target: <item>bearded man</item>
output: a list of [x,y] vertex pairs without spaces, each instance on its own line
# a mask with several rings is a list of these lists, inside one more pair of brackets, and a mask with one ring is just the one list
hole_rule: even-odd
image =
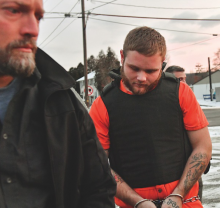
[[128,33],[123,46],[123,50],[120,51],[122,68],[121,66],[120,75],[114,74],[117,70],[110,73],[115,80],[103,89],[101,96],[96,99],[91,107],[90,114],[95,124],[98,137],[109,158],[113,176],[114,176],[117,183],[117,189],[115,201],[118,206],[122,208],[154,208],[158,207],[167,208],[201,208],[202,205],[197,196],[198,192],[198,180],[208,164],[211,156],[212,146],[210,137],[207,126],[208,122],[193,93],[189,87],[170,73],[162,73],[162,66],[166,53],[166,45],[164,37],[156,31],[148,27],[140,27],[132,30]]
[[39,23],[44,13],[42,0],[0,0],[0,125],[0,208],[104,208],[114,208],[115,182],[110,172],[106,155],[98,141],[92,121],[84,107],[71,90],[74,81],[62,67],[35,45],[39,31]]

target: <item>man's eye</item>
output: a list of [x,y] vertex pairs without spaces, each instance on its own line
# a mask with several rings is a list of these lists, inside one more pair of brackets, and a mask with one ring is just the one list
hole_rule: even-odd
[[39,21],[43,19],[43,15],[36,15],[37,20]]
[[19,13],[19,10],[14,8],[7,8],[7,10],[13,14],[15,14]]
[[139,69],[134,67],[131,67],[132,70],[137,72]]

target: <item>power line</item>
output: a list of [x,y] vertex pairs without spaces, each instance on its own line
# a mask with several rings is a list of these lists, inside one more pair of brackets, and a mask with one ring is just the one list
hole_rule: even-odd
[[[135,7],[147,8],[154,9],[173,9],[188,10],[197,10],[202,9],[200,10],[215,9],[219,9],[220,7],[216,7],[204,8],[178,8],[162,7],[155,7],[143,6],[133,5],[125,4],[115,3],[109,2],[109,4],[124,6]],[[104,3],[103,1],[97,1],[95,0],[95,2]]]
[[[160,28],[151,27],[154,29],[168,31],[176,32],[189,33],[199,34],[208,35],[217,36],[215,35],[220,35],[220,34],[203,33],[197,32],[186,31],[176,30],[166,29]],[[139,26],[141,25],[136,25],[132,24],[124,23],[112,21],[99,19],[95,18],[91,18],[90,16],[90,19],[101,21],[113,23],[125,25],[132,26]]]
[[117,0],[114,0],[110,2],[105,3],[107,2],[101,2],[106,4],[104,4],[96,7],[95,7],[91,9],[85,11],[85,12],[93,10],[106,5],[116,1]]
[[63,0],[61,0],[57,5],[50,10],[50,12],[54,10]]
[[117,17],[135,18],[146,19],[153,19],[168,20],[179,20],[183,21],[181,20],[188,21],[220,21],[220,19],[198,19],[182,18],[170,18],[154,17],[148,17],[134,16],[118,15],[106,14],[90,13],[90,15],[98,16],[102,16]]
[[[48,35],[46,39],[44,39],[44,41],[38,46],[40,46],[53,34],[63,22],[65,20],[65,16],[63,19],[57,26],[49,35],[49,37]],[[78,0],[77,0],[76,4],[72,7],[69,13],[74,9],[78,2]]]
[[77,4],[79,0],[77,0],[76,4],[72,7],[69,13],[74,9]]
[[218,38],[220,37],[216,37],[214,38],[208,39],[201,41],[188,45],[180,47],[174,49],[168,50],[169,51],[167,52],[176,50],[187,47],[198,44],[211,40]]
[[67,17],[62,17],[64,16],[60,17],[45,17],[42,19],[58,19],[65,18]]
[[45,12],[45,14],[65,14],[67,12]]
[[[50,37],[61,24],[64,20],[66,17],[71,17],[71,15],[70,14],[73,9],[74,9],[78,2],[78,0],[77,1],[76,3],[70,11],[69,13],[64,13],[65,17],[64,18],[61,22],[49,36],[38,46],[40,46]],[[104,6],[112,2],[114,2],[117,0],[113,0],[113,1],[106,3],[97,7],[90,9],[93,10],[102,6]],[[48,18],[43,18],[46,19],[54,19],[54,17],[46,17]],[[59,12],[59,14],[63,14],[61,13]],[[82,13],[78,13],[76,14],[80,14]],[[57,17],[55,18],[59,18],[61,17]],[[87,15],[90,14],[89,12]],[[52,41],[54,39],[53,37]],[[44,46],[45,47],[47,44]],[[53,13],[55,13],[54,11]]]
[[52,39],[47,43],[43,46],[41,47],[44,48],[57,37],[63,32],[64,32],[64,30],[68,28],[76,19],[75,19],[69,23],[65,28]]
[[[154,29],[167,31],[174,32],[179,32],[186,33],[199,34],[206,35],[219,36],[220,34],[214,33],[204,33],[200,32],[188,31],[177,30],[169,29],[159,28],[151,27]],[[118,22],[114,21],[106,20],[95,18],[90,17],[89,19],[97,20],[100,21],[112,23],[124,25],[132,26],[136,26],[138,27],[142,25],[138,25],[126,23]],[[55,19],[62,18],[64,17],[46,17],[43,19]],[[69,18],[73,18],[73,16],[69,16],[71,17],[67,17]],[[76,17],[79,18],[81,17]],[[76,18],[75,16],[74,18]]]
[[[191,33],[200,34],[213,35],[215,36],[220,35],[220,34],[203,33],[194,32],[186,31],[168,30],[170,29],[153,28],[152,26],[153,29],[162,30],[177,32]],[[192,44],[177,48],[169,50],[168,49],[168,53],[170,51],[176,50],[187,47],[194,45],[199,44],[203,42],[204,42],[218,38],[219,37],[214,37],[216,38],[212,38],[197,42]],[[102,21],[113,23],[121,24],[125,25],[134,26],[138,26],[140,25],[136,25],[124,23],[116,22],[112,21],[104,20],[93,18],[90,17],[90,19],[92,19]]]
[[[211,35],[216,36],[220,35],[220,34],[203,33],[194,32],[186,31],[174,30],[168,29],[156,28],[155,28],[153,29],[162,30],[176,32],[191,33],[198,34]],[[130,24],[117,22],[105,20],[98,19],[96,18],[91,18],[90,16],[90,20],[91,19],[102,21],[113,23],[127,25],[134,26],[138,26],[140,25],[136,25]],[[134,17],[132,16],[127,16],[111,15],[100,14],[90,13],[90,12],[86,14],[100,15],[109,16],[126,17]],[[179,19],[177,20],[209,20],[209,21],[213,19],[187,19],[175,18],[175,19],[175,20]],[[59,26],[64,20],[65,18],[63,20],[55,29],[40,45],[42,45],[52,34]],[[63,13],[59,12],[58,14],[63,14],[68,16],[64,16],[69,18],[73,16],[69,13]],[[46,19],[63,18],[61,17],[47,17]],[[136,17],[139,18],[154,18],[152,17]],[[77,2],[74,6],[70,11],[71,12],[74,7],[75,7],[78,2],[77,0]],[[174,18],[163,18],[164,19],[174,19]],[[52,12],[55,13],[57,12]],[[93,9],[95,9],[94,7]],[[80,18],[79,16],[78,18]]]
[[64,17],[63,19],[57,26],[47,37],[48,38],[45,38],[43,42],[40,42],[42,43],[38,46],[41,46],[51,35],[55,32],[65,19]]
[[[202,18],[202,19],[180,18],[169,18],[155,17],[151,17],[135,16],[119,15],[104,14],[94,13],[88,12],[87,15],[100,16],[118,17],[128,18],[132,18],[147,19],[151,19],[168,20],[175,20],[180,21],[178,20],[185,21],[220,21],[220,19],[206,19]],[[56,14],[63,14],[65,15],[68,13],[60,12]],[[73,14],[82,14],[80,13],[69,13],[70,15]],[[57,12],[53,12],[55,15],[56,13]],[[56,18],[55,16],[54,18]]]

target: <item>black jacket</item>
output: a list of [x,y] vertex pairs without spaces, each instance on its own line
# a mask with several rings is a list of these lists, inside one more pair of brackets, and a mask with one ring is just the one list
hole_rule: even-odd
[[38,88],[40,96],[41,103],[44,109],[44,120],[46,129],[49,154],[55,193],[56,208],[114,208],[113,196],[115,195],[116,185],[110,171],[106,156],[97,138],[95,129],[92,121],[86,110],[71,91],[70,89],[73,85],[74,81],[61,66],[39,48],[36,55],[36,60],[37,68],[41,74],[41,78],[38,84]]

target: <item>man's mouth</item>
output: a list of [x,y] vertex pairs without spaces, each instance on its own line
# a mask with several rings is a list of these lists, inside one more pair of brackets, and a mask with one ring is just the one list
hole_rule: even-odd
[[13,48],[13,49],[18,50],[22,52],[32,53],[33,52],[33,48],[34,48],[32,45],[28,44],[29,45],[18,46]]
[[135,86],[139,88],[146,88],[147,86],[147,84],[134,83],[134,87]]

